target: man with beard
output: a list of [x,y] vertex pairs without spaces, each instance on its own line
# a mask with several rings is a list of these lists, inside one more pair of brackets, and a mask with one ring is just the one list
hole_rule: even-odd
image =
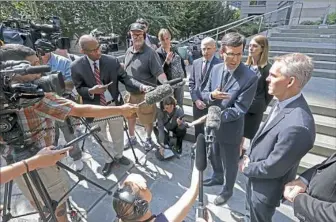
[[[125,55],[125,65],[124,67],[128,75],[144,84],[148,84],[152,86],[156,86],[158,81],[161,83],[167,82],[167,77],[163,70],[161,61],[155,50],[154,50],[145,43],[146,32],[146,27],[139,23],[133,23],[130,27],[130,31],[133,44],[127,51]],[[144,145],[146,151],[152,150],[154,144],[151,138],[151,134],[153,129],[153,123],[156,118],[156,104],[151,105],[141,105],[136,113],[137,115],[128,119],[129,127],[130,139],[126,145],[126,147],[137,144],[137,140],[134,134],[135,132],[136,117],[138,117],[140,122],[144,125],[147,133],[147,138]],[[130,94],[127,101],[133,104],[137,104],[143,101],[145,94],[133,87],[125,87]]]

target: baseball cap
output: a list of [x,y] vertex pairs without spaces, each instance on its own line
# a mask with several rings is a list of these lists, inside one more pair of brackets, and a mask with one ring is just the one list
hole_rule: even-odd
[[132,23],[130,26],[130,31],[145,31],[145,26],[141,24],[136,22],[137,23]]

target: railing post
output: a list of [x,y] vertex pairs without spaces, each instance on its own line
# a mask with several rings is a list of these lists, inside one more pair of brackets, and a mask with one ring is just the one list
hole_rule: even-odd
[[216,36],[216,47],[217,45],[218,37],[219,33],[219,29],[217,29]]
[[326,25],[328,13],[329,11],[329,9],[331,5],[329,5],[326,9],[324,17],[322,24],[322,25]]
[[264,17],[263,15],[260,19],[258,32],[259,34],[261,30],[262,21],[263,22]]
[[292,3],[291,7],[288,8],[286,16],[285,25],[289,25],[291,14],[294,3],[293,5]]
[[301,1],[300,13],[299,11],[298,26],[300,21],[303,8],[303,4]]

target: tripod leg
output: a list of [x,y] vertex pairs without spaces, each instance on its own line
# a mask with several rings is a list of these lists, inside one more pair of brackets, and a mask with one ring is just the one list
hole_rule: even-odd
[[[11,219],[11,215],[10,211],[11,207],[11,199],[12,189],[13,181],[11,181],[5,184],[4,195],[4,200],[2,212],[2,218],[4,222],[9,221]],[[8,209],[8,214],[7,212]]]
[[37,198],[35,194],[31,184],[28,178],[27,174],[23,174],[23,179],[25,180],[27,187],[29,190],[35,204],[41,218],[44,222],[48,222],[46,217],[40,204],[40,203]]
[[128,139],[130,146],[132,150],[133,155],[135,159],[135,163],[139,164],[139,162],[135,152],[134,147],[131,141],[131,139],[128,132],[127,124],[125,118],[123,118],[124,122],[124,130],[126,133],[126,135]]
[[[112,156],[107,150],[102,143],[102,142],[98,136],[94,133],[92,133],[92,135],[95,139],[96,141],[100,146],[108,155],[113,161],[115,159]],[[91,128],[91,127],[87,121],[88,120],[86,120],[83,118],[79,118],[80,120],[86,128],[90,130]]]
[[76,171],[75,171],[69,167],[64,164],[60,162],[55,163],[60,167],[72,173],[77,176],[79,180],[84,180],[107,192],[110,195],[112,192],[105,188],[93,181],[82,175]]

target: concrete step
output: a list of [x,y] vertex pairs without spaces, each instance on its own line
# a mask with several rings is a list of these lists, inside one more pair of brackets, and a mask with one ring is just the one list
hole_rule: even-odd
[[[317,134],[313,148],[304,156],[300,162],[300,164],[298,170],[298,174],[300,174],[306,170],[322,162],[329,156],[336,152],[336,148],[334,137],[331,141],[331,143],[326,143],[324,139],[323,135],[321,135]],[[195,142],[194,132],[194,128],[189,128],[185,137],[185,141],[186,140],[190,142]]]
[[336,29],[321,29],[323,28],[319,29],[309,30],[305,29],[280,29],[279,28],[280,32],[285,33],[309,33],[313,32],[319,34],[336,34]]
[[293,29],[306,29],[310,30],[321,29],[330,29],[334,30],[336,29],[336,25],[330,25],[326,26],[318,25],[293,25],[288,28]]
[[269,46],[270,44],[270,50],[273,51],[278,51],[293,52],[310,53],[331,54],[335,55],[336,53],[336,46],[335,44],[323,43],[307,43],[309,44],[302,42],[292,42],[274,41],[270,41]]
[[318,43],[331,43],[336,44],[336,42],[335,38],[307,38],[289,37],[269,37],[268,40],[271,41],[281,41],[298,42],[304,42],[311,43],[309,42]]
[[[326,54],[308,53],[304,53],[308,56],[312,57],[314,60],[315,61],[323,61],[332,62],[336,62],[336,55],[334,54]],[[282,51],[277,51],[273,50],[269,52],[269,57],[272,57],[284,55],[289,53],[290,52]]]
[[336,34],[322,34],[316,33],[313,31],[305,33],[280,33],[274,32],[269,36],[274,37],[280,37],[287,38],[285,37],[298,38],[303,38],[301,39],[309,38],[313,38],[330,39],[335,39],[336,35]]
[[[314,120],[315,120],[316,132],[317,133],[325,135],[336,138],[336,118],[334,117],[325,116],[317,114],[313,114]],[[263,116],[263,120],[264,122],[267,118],[270,112],[271,108],[271,106],[268,106]]]

